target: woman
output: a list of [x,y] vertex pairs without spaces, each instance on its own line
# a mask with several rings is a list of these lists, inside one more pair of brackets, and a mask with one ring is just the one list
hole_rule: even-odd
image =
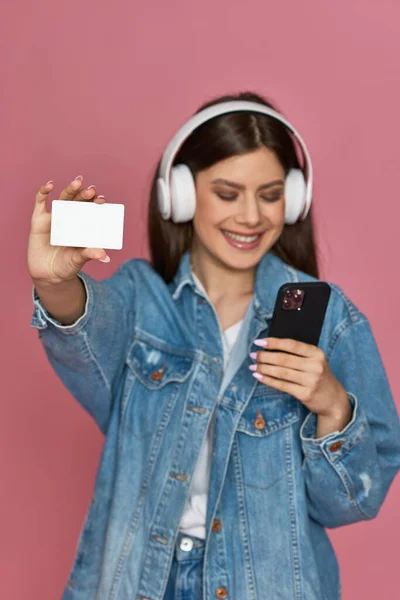
[[[46,197],[53,188],[52,182],[38,188],[28,248],[28,268],[34,284],[32,327],[36,327],[52,367],[73,395],[92,416],[106,437],[93,495],[63,600],[152,600],[229,598],[233,600],[279,599],[330,600],[340,598],[340,582],[336,558],[325,529],[376,517],[400,464],[400,426],[387,378],[368,320],[335,283],[331,284],[331,294],[318,347],[293,340],[268,338],[268,331],[278,287],[289,281],[316,281],[318,273],[310,206],[311,164],[304,143],[287,122],[271,112],[272,105],[256,94],[244,93],[220,98],[201,107],[200,112],[233,101],[255,102],[254,110],[232,110],[206,119],[174,138],[153,179],[149,209],[149,234],[151,261],[128,259],[111,277],[100,282],[80,270],[89,259],[109,260],[103,249],[54,248],[49,245],[50,215],[46,210]],[[59,199],[105,202],[92,186],[84,190],[80,176],[59,193]],[[304,156],[303,174],[297,152],[300,148]],[[168,163],[175,165],[170,179]]]

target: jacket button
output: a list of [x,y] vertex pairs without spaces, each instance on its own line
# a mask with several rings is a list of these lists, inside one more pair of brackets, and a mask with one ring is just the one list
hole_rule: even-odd
[[228,590],[224,587],[218,587],[216,591],[216,597],[222,599],[223,599],[227,598],[228,594]]
[[165,364],[163,364],[161,368],[159,370],[155,371],[151,374],[151,378],[154,380],[160,380],[163,376],[165,368]]
[[212,530],[213,532],[217,532],[221,530],[221,521],[218,519],[214,519],[212,526]]
[[258,415],[254,421],[254,424],[256,428],[260,430],[264,428],[266,424],[266,422],[260,410],[258,408],[257,411]]
[[342,441],[338,441],[336,442],[335,442],[329,447],[330,451],[334,452],[339,450],[342,446],[344,442]]

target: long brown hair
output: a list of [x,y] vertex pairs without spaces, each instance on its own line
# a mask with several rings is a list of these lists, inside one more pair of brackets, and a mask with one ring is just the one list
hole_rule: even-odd
[[[190,169],[194,178],[198,172],[232,156],[253,151],[263,145],[275,152],[286,173],[292,168],[301,168],[293,140],[285,125],[268,115],[241,111],[225,114],[215,117],[198,127],[185,141],[175,157],[174,164],[185,163]],[[170,220],[163,220],[158,209],[156,185],[161,159],[153,176],[148,213],[148,236],[152,267],[169,283],[177,271],[182,256],[191,246],[193,235],[193,222],[175,223]],[[279,238],[270,250],[286,263],[315,277],[319,277],[317,257],[312,219],[312,206],[305,220],[291,225],[285,225]],[[273,104],[260,95],[250,92],[242,92],[235,95],[225,95],[204,104],[197,111],[222,102],[238,100],[255,101],[278,111]]]

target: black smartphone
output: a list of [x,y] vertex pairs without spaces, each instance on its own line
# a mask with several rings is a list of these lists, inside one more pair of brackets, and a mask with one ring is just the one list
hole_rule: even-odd
[[272,319],[267,336],[281,338],[289,338],[317,346],[319,341],[321,331],[331,291],[329,284],[323,281],[301,282],[283,284],[278,291]]

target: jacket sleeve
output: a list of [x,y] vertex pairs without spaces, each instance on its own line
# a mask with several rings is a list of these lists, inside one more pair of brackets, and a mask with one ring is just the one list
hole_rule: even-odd
[[122,264],[111,277],[99,282],[82,270],[78,275],[83,282],[86,293],[85,313],[72,325],[63,325],[48,313],[33,286],[32,295],[34,310],[31,321],[31,326],[36,328],[49,361],[57,375],[82,406],[95,420],[101,430],[105,435],[116,387],[119,383],[127,352],[133,334],[134,322],[134,286],[132,259]]
[[351,420],[343,430],[331,433],[316,439],[317,415],[309,413],[301,426],[300,435],[304,455],[303,469],[308,500],[308,511],[310,516],[324,527],[333,528],[363,520],[371,519],[376,516],[400,467],[400,428],[399,419],[383,364],[368,319],[363,315],[360,320],[349,325],[339,337],[328,360],[331,370],[347,392],[353,411]]

